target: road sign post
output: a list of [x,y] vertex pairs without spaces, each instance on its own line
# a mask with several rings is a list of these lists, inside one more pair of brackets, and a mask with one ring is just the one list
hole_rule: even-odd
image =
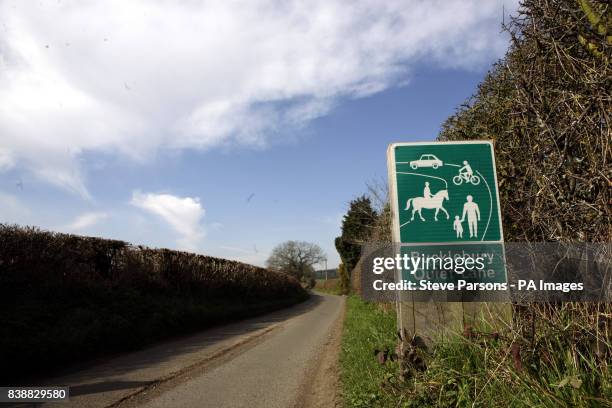
[[[417,248],[422,252],[430,252],[434,249],[458,248],[462,251],[488,246],[501,255],[497,273],[491,278],[498,281],[506,279],[503,255],[503,234],[493,144],[489,141],[465,141],[461,142],[434,142],[398,143],[390,145],[387,151],[393,223],[393,241],[400,244],[403,251],[407,248]],[[450,331],[460,331],[482,311],[482,305],[457,302],[415,302],[413,293],[399,293],[397,301],[399,328],[424,337],[427,342]],[[412,276],[400,275],[397,279],[417,279]]]

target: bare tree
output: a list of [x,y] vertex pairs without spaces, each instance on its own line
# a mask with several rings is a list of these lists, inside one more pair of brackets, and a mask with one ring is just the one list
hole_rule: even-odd
[[267,268],[286,273],[300,279],[306,276],[311,275],[314,270],[314,265],[325,260],[326,256],[325,252],[316,244],[302,241],[287,241],[274,248],[270,256],[266,262]]

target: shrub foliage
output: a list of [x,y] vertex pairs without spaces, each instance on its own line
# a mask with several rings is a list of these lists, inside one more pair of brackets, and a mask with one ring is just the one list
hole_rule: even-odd
[[612,165],[612,7],[607,0],[523,0],[518,13],[505,28],[512,38],[512,45],[505,58],[497,63],[479,86],[477,93],[446,121],[440,135],[441,140],[494,138],[506,241],[576,241],[609,242],[612,237],[612,198],[611,193]]
[[378,215],[372,206],[371,199],[365,195],[352,200],[349,204],[349,209],[343,218],[341,228],[342,232],[340,236],[335,239],[335,246],[348,273],[350,275],[357,264],[361,255],[361,246],[371,238],[373,229],[376,222]]

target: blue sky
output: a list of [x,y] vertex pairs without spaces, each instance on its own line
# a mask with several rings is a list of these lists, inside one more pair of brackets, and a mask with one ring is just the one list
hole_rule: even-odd
[[[316,242],[328,253],[330,267],[340,262],[332,243],[349,200],[366,191],[366,182],[386,179],[386,147],[390,142],[434,139],[443,122],[474,90],[493,61],[502,56],[508,41],[499,31],[503,2],[393,2],[383,11],[373,3],[313,2],[312,7],[302,8],[298,3],[250,2],[248,7],[226,2],[189,3],[180,6],[151,2],[121,6],[121,2],[101,2],[105,7],[74,3],[59,7],[52,2],[37,5],[0,1],[0,17],[6,34],[0,42],[0,104],[0,222],[37,225],[48,229],[120,239],[149,246],[179,248],[263,265],[272,247],[288,238]],[[97,14],[104,16],[88,26],[81,23]],[[516,5],[505,2],[506,13]]]

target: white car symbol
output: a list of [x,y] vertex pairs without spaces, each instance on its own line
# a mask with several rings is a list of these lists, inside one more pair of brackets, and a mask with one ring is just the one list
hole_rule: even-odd
[[437,168],[443,166],[443,162],[434,155],[430,154],[424,154],[418,160],[410,161],[410,168],[415,169],[422,167],[431,167],[436,170]]

